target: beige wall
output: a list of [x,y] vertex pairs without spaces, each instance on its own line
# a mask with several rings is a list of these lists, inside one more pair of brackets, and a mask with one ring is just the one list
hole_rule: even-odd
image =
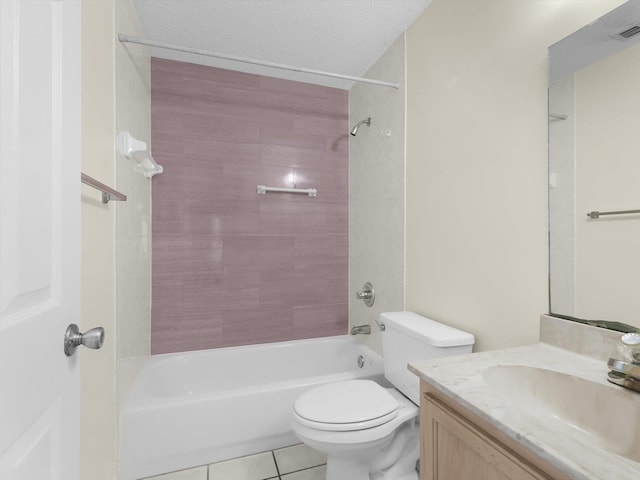
[[407,32],[407,263],[406,308],[476,334],[476,350],[486,350],[535,342],[538,338],[538,316],[548,310],[547,289],[547,47],[623,2],[619,1],[470,0],[435,0]]
[[106,332],[105,344],[100,351],[80,350],[82,375],[81,422],[81,479],[112,480],[117,478],[119,441],[119,411],[138,365],[136,360],[149,354],[150,290],[150,181],[135,169],[135,163],[115,154],[115,140],[118,130],[126,129],[139,139],[149,141],[149,56],[142,47],[129,49],[116,41],[116,33],[139,34],[135,12],[129,0],[85,0],[82,4],[82,113],[83,171],[127,195],[127,201],[102,204],[100,194],[85,186],[82,196],[82,331],[102,325]]
[[[114,287],[115,212],[118,207],[117,203],[102,204],[100,192],[83,185],[82,196],[82,266],[81,275],[82,331],[99,326],[104,327],[106,335],[103,349],[96,351],[82,348],[78,351],[81,361],[81,479],[112,480],[116,472],[117,441],[116,420],[116,337]],[[82,1],[82,171],[108,185],[115,185],[114,144],[114,84],[113,71],[114,5],[112,1]]]
[[[362,119],[372,118],[370,127],[362,126],[356,137],[349,136],[349,318],[350,326],[367,324],[372,326],[372,335],[357,337],[369,347],[381,353],[382,349],[380,332],[375,322],[381,312],[402,310],[404,306],[404,170],[405,128],[405,42],[403,34],[363,76],[401,83],[400,90],[361,84],[356,84],[349,92],[350,128]],[[375,304],[368,308],[363,301],[355,299],[355,293],[368,281],[373,284],[376,294]]]

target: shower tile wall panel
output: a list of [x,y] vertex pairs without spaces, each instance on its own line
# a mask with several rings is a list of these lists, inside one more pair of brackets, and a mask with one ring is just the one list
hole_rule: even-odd
[[[152,62],[152,142],[154,158],[164,167],[164,173],[153,178],[153,235],[152,354],[346,334],[348,321],[348,91],[154,58]],[[295,176],[297,188],[318,188],[318,197],[280,193],[256,194],[257,184],[290,187],[289,176]]]

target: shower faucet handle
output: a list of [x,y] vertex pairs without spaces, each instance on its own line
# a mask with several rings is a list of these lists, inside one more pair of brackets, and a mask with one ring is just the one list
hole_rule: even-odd
[[364,301],[365,305],[369,307],[373,306],[375,299],[375,292],[373,286],[370,282],[366,282],[363,286],[362,290],[356,292],[356,298]]

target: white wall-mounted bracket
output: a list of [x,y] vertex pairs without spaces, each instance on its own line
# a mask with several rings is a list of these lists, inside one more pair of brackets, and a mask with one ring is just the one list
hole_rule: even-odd
[[146,142],[136,139],[127,131],[122,131],[117,134],[116,143],[117,151],[126,158],[136,160],[138,169],[144,174],[146,178],[151,178],[155,175],[163,172],[163,167],[157,164],[153,158],[147,146]]

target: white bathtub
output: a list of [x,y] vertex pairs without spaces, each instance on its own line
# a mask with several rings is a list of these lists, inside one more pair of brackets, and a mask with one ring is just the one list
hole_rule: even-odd
[[[121,469],[121,480],[131,480],[251,454],[299,443],[289,426],[293,402],[303,391],[319,384],[354,378],[371,378],[384,383],[382,359],[374,352],[361,345],[348,335],[324,338],[152,356],[144,366],[124,406]],[[358,368],[358,356],[364,357],[364,367]]]

